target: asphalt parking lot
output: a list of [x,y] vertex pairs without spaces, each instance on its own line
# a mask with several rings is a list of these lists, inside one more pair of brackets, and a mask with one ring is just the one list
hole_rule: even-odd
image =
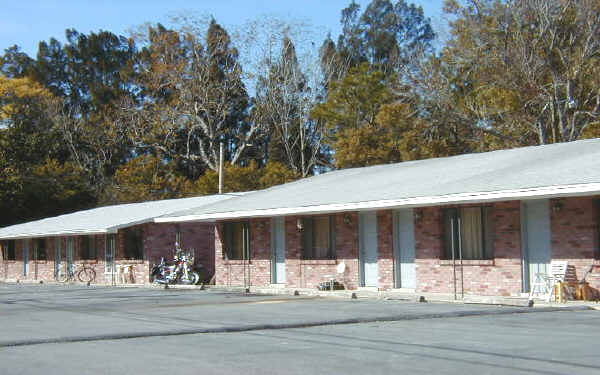
[[597,354],[597,344],[600,331],[600,311],[569,311],[551,312],[507,307],[372,300],[346,300],[282,296],[262,296],[210,291],[39,285],[0,284],[0,374],[24,374],[139,373],[167,371],[185,374],[227,374],[237,372],[248,374],[373,374],[399,372],[452,374],[473,371],[485,374],[594,374],[600,372],[600,358]]

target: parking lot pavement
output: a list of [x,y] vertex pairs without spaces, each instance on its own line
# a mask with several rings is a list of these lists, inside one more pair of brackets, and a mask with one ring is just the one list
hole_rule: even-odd
[[308,328],[141,338],[122,340],[37,345],[0,348],[0,360],[3,374],[112,374],[135,373],[220,374],[401,374],[534,374],[547,375],[570,374],[600,374],[600,358],[597,354],[597,335],[600,324],[600,312],[596,311],[578,312],[552,312],[525,314],[488,315],[452,318],[425,319],[393,322],[338,325]]
[[424,318],[519,312],[522,308],[477,305],[418,303],[401,301],[333,299],[281,296],[251,295],[213,291],[157,289],[153,288],[122,288],[49,285],[16,285],[2,284],[0,288],[0,322],[1,326],[0,347],[56,342],[83,341],[120,338],[147,337],[160,335],[252,330],[268,328],[289,328],[325,324]]

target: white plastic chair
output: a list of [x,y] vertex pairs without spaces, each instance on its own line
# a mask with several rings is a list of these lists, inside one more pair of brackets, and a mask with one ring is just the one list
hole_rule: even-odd
[[[336,273],[339,278],[340,274],[342,276],[344,275],[346,268],[345,262],[342,261],[342,262],[337,265],[336,268]],[[330,286],[330,291],[334,291],[334,285],[336,278],[332,275],[325,275],[324,277],[328,279]],[[342,280],[343,282],[343,277]]]
[[116,265],[118,278],[120,282],[124,284],[128,283],[128,281],[133,282],[133,265],[123,264],[118,264],[120,265]]
[[531,285],[529,298],[530,300],[536,296],[545,296],[547,301],[550,302],[555,295],[555,285],[559,282],[564,282],[567,275],[568,265],[568,261],[551,261],[549,273],[536,273],[534,283]]

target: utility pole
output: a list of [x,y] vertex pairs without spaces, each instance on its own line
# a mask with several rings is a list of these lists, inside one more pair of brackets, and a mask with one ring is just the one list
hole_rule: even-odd
[[220,142],[220,150],[219,155],[220,153],[219,160],[219,186],[218,190],[219,194],[223,194],[224,176],[224,161],[223,163],[224,157],[224,147],[223,142]]

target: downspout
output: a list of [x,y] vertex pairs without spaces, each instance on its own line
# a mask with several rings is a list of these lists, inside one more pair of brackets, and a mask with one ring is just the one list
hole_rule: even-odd
[[249,221],[248,224],[248,228],[246,238],[247,236],[247,254],[248,280],[248,284],[247,291],[250,292],[251,282],[251,249],[250,245],[251,235],[251,225]]
[[457,294],[456,273],[456,266],[455,251],[454,230],[454,217],[452,217],[451,220],[451,250],[452,254],[453,274],[454,298],[454,300],[457,300]]
[[457,219],[458,224],[458,228],[457,232],[458,236],[458,241],[460,266],[461,270],[461,294],[463,300],[464,298],[464,271],[462,253],[462,246],[461,225],[461,221],[460,214]]
[[529,255],[527,239],[527,215],[525,203],[522,201],[520,201],[520,227],[521,261],[521,271],[522,293],[529,293],[531,287],[530,283],[529,266]]
[[38,278],[38,260],[39,244],[38,240],[34,240],[33,253],[34,257],[34,280],[37,280]]

